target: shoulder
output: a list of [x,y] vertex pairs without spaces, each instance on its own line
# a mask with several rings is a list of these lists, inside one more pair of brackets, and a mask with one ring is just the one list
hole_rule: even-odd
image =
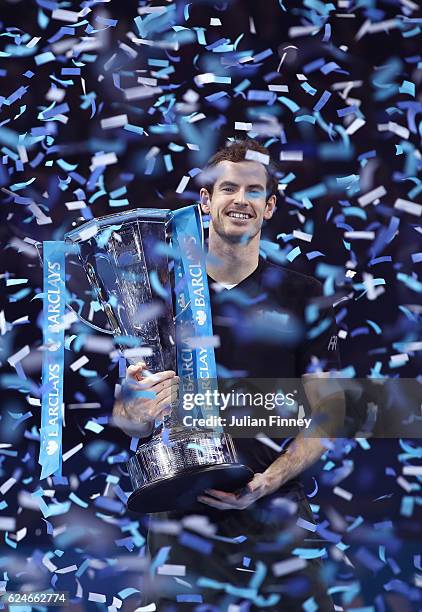
[[317,279],[309,275],[304,274],[267,260],[262,260],[262,275],[265,285],[275,288],[280,287],[284,290],[289,289],[302,292],[310,298],[322,294],[322,283]]

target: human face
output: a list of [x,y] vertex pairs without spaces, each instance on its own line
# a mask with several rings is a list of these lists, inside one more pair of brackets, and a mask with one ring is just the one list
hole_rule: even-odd
[[264,220],[270,219],[274,211],[276,199],[274,195],[267,198],[266,193],[267,173],[265,167],[260,163],[253,161],[232,162],[225,160],[216,165],[216,179],[214,185],[212,197],[206,189],[201,189],[201,203],[203,212],[210,215],[210,232],[214,231],[224,240],[232,243],[243,242],[247,243],[260,233]]

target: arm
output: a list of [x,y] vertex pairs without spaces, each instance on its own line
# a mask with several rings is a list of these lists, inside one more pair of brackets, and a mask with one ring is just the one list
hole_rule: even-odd
[[320,373],[316,375],[306,375],[302,378],[307,398],[311,408],[312,417],[329,416],[323,421],[324,427],[314,425],[311,433],[302,431],[287,448],[286,452],[281,455],[262,473],[257,473],[241,493],[228,493],[211,489],[197,499],[202,502],[218,509],[244,509],[254,503],[257,499],[275,492],[288,481],[296,477],[319,459],[326,449],[323,441],[331,438],[343,422],[345,410],[345,403],[344,392],[336,379],[330,377],[330,373]]

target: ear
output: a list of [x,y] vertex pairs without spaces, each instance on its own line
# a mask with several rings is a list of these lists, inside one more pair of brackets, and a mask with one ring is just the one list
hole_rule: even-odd
[[201,188],[200,193],[200,197],[201,209],[204,214],[209,214],[210,210],[210,195],[207,189],[205,188]]
[[269,220],[273,215],[275,210],[276,202],[276,197],[273,193],[267,200],[265,209],[264,214],[264,219]]

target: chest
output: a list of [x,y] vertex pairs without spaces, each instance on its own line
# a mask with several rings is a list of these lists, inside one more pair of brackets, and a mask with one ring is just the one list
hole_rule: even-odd
[[248,301],[240,295],[232,296],[227,290],[219,299],[212,300],[213,334],[219,336],[220,345],[216,350],[217,364],[230,371],[242,372],[243,376],[252,378],[295,377],[296,351],[303,337],[303,313],[293,302],[288,295],[284,297],[267,294],[258,295]]

